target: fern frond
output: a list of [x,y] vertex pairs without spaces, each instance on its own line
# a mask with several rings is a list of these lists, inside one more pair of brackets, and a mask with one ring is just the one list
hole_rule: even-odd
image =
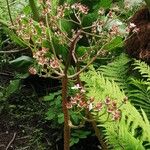
[[135,60],[134,64],[132,64],[136,67],[134,69],[138,70],[144,79],[145,78],[146,78],[147,84],[148,85],[147,89],[150,90],[150,66],[144,62],[140,60]]
[[142,80],[137,79],[133,79],[133,77],[130,82],[131,88],[128,92],[128,96],[132,103],[133,101],[134,105],[135,106],[140,110],[141,107],[145,112],[146,113],[149,120],[150,120],[150,66],[144,62],[143,62],[140,60],[135,60],[134,65],[133,63],[134,69],[135,70],[136,70],[141,74],[142,78]]
[[139,70],[139,71],[143,77],[149,78],[148,79],[150,82],[150,69],[149,65],[144,62],[140,60],[135,60],[134,64],[135,68],[135,69]]
[[105,77],[109,77],[107,78],[113,80],[116,82],[117,82],[120,87],[120,88],[125,90],[127,87],[127,80],[128,76],[127,74],[129,70],[129,62],[132,60],[128,58],[126,54],[121,54],[119,57],[112,62],[108,64],[105,66],[101,66],[98,70],[102,72],[102,73]]
[[[106,139],[111,146],[111,148],[109,149],[119,150],[123,149],[128,150],[144,150],[144,144],[146,143],[150,143],[150,134],[149,136],[150,127],[149,122],[143,110],[142,111],[143,116],[139,113],[135,107],[129,102],[128,103],[124,105],[120,108],[122,112],[122,116],[121,120],[117,122],[111,121],[107,114],[100,117],[101,112],[97,113],[93,111],[93,114],[98,122],[99,125],[105,128],[104,132],[105,136]],[[99,72],[96,72],[93,68],[92,70],[82,75],[82,80],[86,83],[85,85],[87,92],[87,96],[92,97],[90,96],[95,97],[96,101],[104,101],[104,99],[108,96],[109,96],[114,99],[118,101],[116,102],[121,104],[123,99],[125,96],[124,92],[120,90],[119,86],[114,81],[110,81]]]

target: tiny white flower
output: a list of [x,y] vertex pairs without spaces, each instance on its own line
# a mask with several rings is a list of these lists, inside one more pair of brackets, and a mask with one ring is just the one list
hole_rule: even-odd
[[92,110],[93,106],[91,102],[88,107],[89,111]]
[[22,13],[20,17],[22,18],[24,18],[27,17],[23,14]]
[[74,90],[81,89],[80,85],[78,84],[77,84],[72,87],[70,88]]
[[133,28],[137,27],[136,26],[134,23],[130,23],[129,26],[130,29]]

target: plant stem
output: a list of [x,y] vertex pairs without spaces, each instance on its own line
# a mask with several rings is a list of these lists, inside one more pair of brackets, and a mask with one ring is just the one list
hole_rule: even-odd
[[64,150],[69,150],[70,135],[69,118],[69,114],[68,110],[66,106],[67,102],[67,86],[68,80],[67,75],[65,75],[62,80],[62,103],[64,118]]
[[97,137],[101,145],[102,149],[103,150],[108,150],[107,145],[103,140],[102,134],[98,128],[97,127],[96,123],[93,118],[89,111],[87,111],[89,119],[92,120],[91,123],[95,132],[95,134]]
[[12,25],[14,25],[13,20],[11,14],[9,3],[9,2],[10,1],[6,0],[7,4],[7,7],[10,20]]
[[35,0],[29,0],[29,4],[31,8],[33,16],[33,18],[35,21],[39,21],[40,19],[40,18],[37,6]]
[[68,68],[69,68],[72,57],[72,53],[75,49],[77,42],[81,33],[81,31],[79,30],[74,38],[71,43],[68,55],[66,62],[66,63],[64,71],[64,75],[62,79],[62,105],[64,117],[64,150],[69,150],[70,148],[69,149],[70,137],[70,132],[69,119],[70,121],[69,117],[69,113],[67,107],[67,92],[68,76],[67,77]]

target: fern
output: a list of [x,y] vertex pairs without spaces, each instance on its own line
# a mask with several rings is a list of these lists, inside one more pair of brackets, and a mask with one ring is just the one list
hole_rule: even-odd
[[147,90],[150,90],[150,66],[144,62],[139,60],[135,60],[134,67],[135,65],[135,69],[139,71],[143,78],[146,78],[147,83],[148,87]]
[[[144,111],[141,112],[143,112],[143,116],[140,115],[140,114],[133,105],[129,102],[128,103],[124,105],[120,108],[122,112],[122,118],[120,121],[116,122],[111,121],[111,119],[106,120],[108,118],[107,114],[100,117],[98,117],[97,113],[93,112],[93,114],[96,118],[100,126],[104,127],[104,134],[106,139],[110,145],[110,149],[119,150],[123,149],[128,150],[143,150],[145,149],[144,144],[146,143],[150,143],[150,138],[149,133],[150,129],[150,125]],[[109,95],[112,98],[118,101],[118,104],[122,102],[122,101],[125,96],[124,92],[120,90],[119,86],[113,81],[110,81],[99,72],[96,72],[93,68],[92,70],[82,75],[82,79],[85,83],[85,85],[87,92],[87,96],[92,97],[90,96],[95,96],[96,101],[102,101],[106,98],[105,97]]]
[[[138,70],[142,77],[142,80],[135,77],[135,75],[139,76],[137,75],[139,74],[134,74],[134,78],[131,73],[130,75],[128,72],[130,68],[128,64],[132,61],[124,54],[123,54],[121,55],[111,63],[106,65],[107,66],[101,66],[99,69],[99,71],[101,71],[103,75],[109,79],[114,81],[118,84],[120,88],[124,90],[126,94],[129,98],[132,103],[140,110],[142,107],[146,113],[150,121],[150,118],[150,77],[150,67],[144,62],[139,61],[141,60],[135,60],[135,63],[133,64],[134,68],[134,70]],[[132,69],[131,72],[133,72]],[[144,79],[146,80],[143,80]]]
[[129,70],[129,62],[132,60],[128,58],[127,55],[123,54],[122,54],[112,62],[105,66],[101,66],[98,70],[102,72],[104,76],[109,78],[110,79],[115,81],[116,82],[117,82],[121,89],[125,89],[123,90],[127,89],[128,84],[127,83],[128,78],[128,74],[127,74]]
[[134,70],[136,70],[141,74],[142,78],[143,79],[134,79],[132,78],[130,82],[131,88],[128,92],[128,96],[132,102],[133,102],[136,107],[140,109],[141,108],[145,111],[147,115],[149,120],[150,120],[150,68],[146,63],[139,60],[135,60],[135,63],[133,64],[134,68]]

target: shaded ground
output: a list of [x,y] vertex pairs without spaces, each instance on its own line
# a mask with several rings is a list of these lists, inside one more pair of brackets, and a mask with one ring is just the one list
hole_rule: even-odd
[[[40,78],[37,76],[31,76],[26,79],[21,81],[21,85],[19,89],[9,96],[5,96],[7,92],[6,88],[9,84],[11,80],[16,79],[15,74],[16,70],[9,65],[8,66],[8,61],[23,55],[31,56],[31,52],[27,49],[17,53],[3,53],[5,54],[0,53],[0,150],[63,150],[63,141],[62,137],[63,133],[63,126],[61,125],[55,124],[45,119],[45,115],[49,107],[48,103],[43,101],[42,97],[52,91],[56,91],[60,88],[60,84],[56,81],[48,79]],[[96,137],[90,136],[89,138],[80,140],[80,142],[72,147],[71,146],[71,150],[99,150],[98,147],[99,143]],[[0,51],[8,51],[16,49],[21,49],[12,43],[8,40],[4,40],[8,38],[2,31],[1,36],[1,40],[6,42],[1,45]]]
[[[52,90],[58,90],[59,86],[58,82],[52,80],[36,77],[38,76],[32,76],[21,82],[22,84],[21,89],[17,91],[6,99],[1,99],[0,102],[1,107],[0,112],[0,150],[63,150],[63,141],[62,137],[63,133],[63,127],[60,125],[55,125],[49,121],[45,120],[45,114],[48,108],[47,102],[43,102],[41,96],[45,95]],[[90,138],[80,140],[80,142],[72,147],[71,146],[71,150],[99,150],[98,146],[99,144],[96,137],[88,137]],[[6,65],[1,65],[0,82],[1,87],[6,87],[11,79],[13,79],[14,71],[10,66]]]

